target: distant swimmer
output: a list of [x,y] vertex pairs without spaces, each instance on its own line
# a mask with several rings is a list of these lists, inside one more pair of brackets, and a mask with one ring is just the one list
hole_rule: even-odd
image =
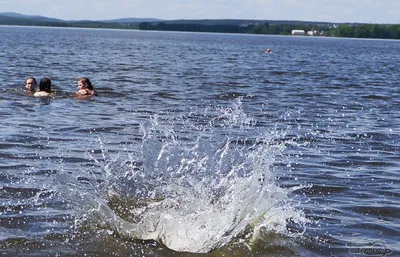
[[269,49],[269,48],[265,50],[265,53],[271,53],[272,52],[271,49]]
[[76,92],[76,96],[79,98],[86,98],[97,95],[92,84],[88,77],[83,77],[78,80],[78,91]]
[[40,80],[39,87],[39,91],[35,92],[33,95],[33,96],[38,97],[49,97],[53,96],[51,92],[51,81],[50,79],[45,77]]
[[28,95],[32,96],[35,92],[36,90],[37,82],[35,78],[34,77],[30,77],[25,80],[25,90],[27,94]]

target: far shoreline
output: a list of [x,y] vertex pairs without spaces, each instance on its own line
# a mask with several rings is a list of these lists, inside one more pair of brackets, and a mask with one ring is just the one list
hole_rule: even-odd
[[[237,33],[233,32],[205,31],[199,31],[191,30],[193,31],[179,30],[164,30],[148,29],[132,28],[110,27],[103,27],[81,26],[63,26],[41,25],[31,25],[27,24],[23,25],[15,24],[0,24],[0,27],[5,27],[36,28],[62,29],[83,30],[97,30],[120,31],[148,32],[168,32],[191,33],[218,34],[244,35],[272,36],[289,36],[293,37],[316,38],[335,38],[339,39],[341,38],[345,39],[382,40],[393,40],[395,41],[400,39],[394,38],[387,38],[365,37],[361,37],[326,35],[315,35],[317,36],[303,34],[305,35],[280,34],[274,34],[252,33]],[[400,37],[400,25],[392,25],[398,27]],[[371,24],[370,26],[377,25],[375,24]]]

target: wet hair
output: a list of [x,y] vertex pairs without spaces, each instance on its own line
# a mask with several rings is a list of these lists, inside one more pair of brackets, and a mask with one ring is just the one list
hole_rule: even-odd
[[45,77],[46,78],[42,78],[40,81],[39,87],[39,91],[45,91],[50,93],[51,89],[51,80],[49,78]]
[[90,78],[84,77],[83,77],[78,80],[78,81],[82,82],[86,85],[89,90],[94,90],[93,87],[93,86],[90,80],[88,79]]
[[26,84],[28,80],[32,79],[36,85],[37,83],[37,82],[35,78],[33,77],[28,77],[27,79],[26,77],[25,84]]

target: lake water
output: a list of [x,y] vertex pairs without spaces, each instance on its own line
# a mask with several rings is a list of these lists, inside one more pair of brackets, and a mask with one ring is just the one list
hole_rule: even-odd
[[[0,97],[0,247],[2,256],[301,256],[363,256],[373,250],[376,256],[400,256],[400,64],[400,41],[347,39],[312,37],[273,36],[26,27],[4,27],[0,28],[0,77],[2,81]],[[25,77],[51,77],[55,98],[41,99],[26,96],[23,90]],[[90,77],[99,95],[88,100],[74,99],[78,78],[84,76]],[[272,53],[264,53],[266,48],[272,49]]]

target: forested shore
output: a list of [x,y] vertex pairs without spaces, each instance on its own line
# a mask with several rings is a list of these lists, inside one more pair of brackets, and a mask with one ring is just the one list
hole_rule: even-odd
[[262,34],[275,35],[290,35],[293,30],[303,30],[306,32],[311,31],[318,32],[313,35],[326,36],[359,38],[398,39],[400,39],[400,25],[361,24],[352,25],[354,24],[327,25],[287,24],[270,25],[269,23],[243,26],[233,25],[214,25],[192,24],[170,24],[161,22],[157,23],[152,23],[144,22],[139,24],[139,30],[180,31],[203,32],[234,33]]
[[183,20],[169,21],[147,22],[132,22],[98,21],[68,21],[42,18],[38,19],[18,18],[0,15],[0,25],[40,26],[60,27],[95,28],[118,29],[152,30],[161,31],[177,31],[200,32],[260,34],[273,35],[290,35],[293,30],[304,30],[306,34],[309,31],[313,32],[312,35],[335,37],[366,38],[393,39],[400,39],[400,24],[376,24],[344,23],[338,24],[323,22],[285,21],[270,21],[266,22],[251,20]]

